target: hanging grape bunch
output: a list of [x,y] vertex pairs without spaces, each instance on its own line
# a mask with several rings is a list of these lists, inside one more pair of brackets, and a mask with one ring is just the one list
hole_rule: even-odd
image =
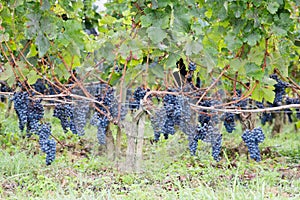
[[223,123],[227,132],[230,133],[232,133],[235,129],[235,122],[234,117],[236,116],[232,113],[230,113],[226,112],[221,118],[223,118],[224,122]]
[[[129,109],[132,110],[139,109],[140,107],[140,102],[144,97],[149,90],[150,92],[150,89],[146,89],[143,87],[137,87],[134,92],[133,95],[133,99],[130,100],[129,105]],[[148,97],[149,98],[151,98],[150,94]]]
[[248,152],[250,153],[250,158],[251,158],[258,162],[261,161],[260,151],[258,145],[260,143],[264,141],[265,137],[261,127],[257,127],[259,128],[255,128],[251,131],[247,129],[244,133],[243,132],[242,138],[248,148]]

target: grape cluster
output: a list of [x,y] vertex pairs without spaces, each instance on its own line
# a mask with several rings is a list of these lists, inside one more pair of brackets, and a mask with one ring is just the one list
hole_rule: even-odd
[[196,64],[193,62],[189,62],[189,63],[188,67],[189,71],[195,71],[196,69]]
[[61,103],[56,105],[53,114],[53,116],[59,119],[62,127],[65,133],[67,133],[69,128],[71,130],[73,134],[77,134],[76,125],[75,126],[74,115],[74,106],[70,104],[63,104]]
[[[163,104],[162,108],[157,111],[153,117],[151,117],[151,124],[154,130],[154,141],[158,141],[161,134],[163,134],[166,140],[167,139],[169,134],[174,135],[176,131],[175,129],[175,125],[179,125],[183,122],[182,115],[184,100],[182,97],[171,94],[166,94],[163,98]],[[171,92],[176,92],[176,90],[170,88],[166,91]]]
[[[0,92],[11,92],[12,91],[10,87],[4,82],[0,82]],[[3,102],[4,102],[6,98],[5,97],[5,96],[0,95],[0,101]]]
[[129,106],[130,110],[139,109],[140,107],[140,102],[144,97],[149,90],[150,92],[150,89],[145,89],[141,87],[137,87],[134,92],[133,95],[133,99],[129,102]]
[[41,124],[37,133],[38,136],[39,134],[39,142],[41,150],[45,153],[46,153],[46,165],[50,165],[55,159],[56,153],[56,143],[54,139],[49,139],[49,138],[51,134],[51,126],[48,124]]
[[91,125],[97,126],[97,135],[98,143],[101,144],[106,144],[106,134],[107,128],[109,124],[109,121],[106,115],[101,114],[97,112],[95,112],[90,121]]
[[[247,97],[246,99],[244,99],[235,103],[235,106],[242,108],[246,108],[248,104],[249,100]],[[235,97],[234,96],[233,101],[238,100],[240,99],[242,95],[242,91],[240,90],[236,90],[237,96],[238,97]]]
[[212,143],[212,155],[215,161],[218,161],[216,162],[220,161],[221,157],[220,159],[220,154],[222,146],[222,135],[220,134],[218,134],[215,139]]
[[260,151],[258,145],[260,143],[264,141],[265,137],[261,127],[257,127],[259,128],[255,128],[251,131],[247,129],[244,133],[243,132],[242,138],[248,148],[248,152],[250,153],[250,158],[251,158],[258,162],[261,161]]
[[42,79],[40,78],[32,85],[34,89],[34,90],[42,94],[46,94],[47,89],[45,83],[46,82]]
[[189,138],[189,147],[191,155],[195,155],[198,145],[198,141],[201,140],[208,143],[211,143],[212,147],[212,155],[215,160],[218,161],[220,160],[220,156],[219,155],[221,151],[222,137],[217,127],[213,125],[214,124],[210,122],[202,125],[200,123],[196,130],[196,134],[191,138]]
[[106,142],[106,134],[107,128],[109,124],[109,120],[108,118],[109,112],[115,118],[118,114],[118,108],[117,104],[115,104],[116,101],[114,95],[114,91],[112,87],[107,86],[104,90],[99,92],[96,96],[96,101],[101,102],[101,104],[96,104],[97,109],[90,121],[91,125],[97,126],[97,136],[99,144],[105,144]]
[[[292,104],[300,104],[300,99],[298,98],[286,98],[286,103],[287,105]],[[298,108],[296,108],[295,111],[296,111],[296,115],[297,119],[300,119],[300,109]],[[290,109],[286,109],[287,113],[289,117],[290,119],[292,114],[292,110]],[[292,122],[291,118],[290,120],[290,122]]]
[[[198,116],[198,120],[203,127],[204,124],[208,124],[210,122],[216,123],[216,125],[219,121],[218,116],[214,113],[213,112],[209,113],[208,112],[207,110],[200,110],[199,109],[200,113]],[[209,107],[219,104],[221,102],[214,100],[207,100],[200,102],[201,107],[202,106]]]
[[26,92],[15,92],[12,98],[12,100],[14,103],[14,108],[18,117],[19,121],[19,127],[21,131],[23,131],[28,120],[28,108],[30,100],[29,99],[29,94]]
[[28,109],[27,114],[28,112],[27,121],[27,135],[30,136],[30,133],[36,133],[39,129],[40,124],[40,120],[43,118],[44,114],[44,109],[42,104],[41,103],[42,100],[40,99],[36,99],[38,100],[30,100],[30,102],[28,106]]
[[86,133],[85,132],[84,128],[87,122],[87,117],[89,110],[89,105],[87,101],[80,101],[75,104],[77,105],[74,105],[74,121],[75,127],[70,127],[71,129],[75,128],[75,130],[70,130],[74,133],[76,133],[80,136],[82,136]]
[[208,124],[204,124],[203,126],[199,125],[198,126],[196,130],[196,134],[191,138],[189,140],[189,145],[190,153],[193,157],[195,155],[198,147],[198,141],[200,140],[204,141],[206,137],[207,134]]
[[270,78],[274,79],[277,83],[274,85],[275,89],[274,91],[275,93],[275,97],[273,102],[273,106],[278,106],[282,105],[283,96],[286,94],[285,90],[288,86],[289,84],[279,79],[277,75],[276,74],[272,74],[271,73]]
[[224,121],[223,123],[225,127],[227,132],[230,133],[232,133],[233,130],[235,130],[235,122],[234,117],[236,116],[232,113],[225,113],[223,117],[222,115],[222,117]]
[[[260,116],[261,124],[264,125],[268,122],[270,122],[271,123],[273,119],[273,114],[271,113],[266,112],[262,112]],[[263,100],[262,102],[255,101],[257,102],[255,102],[257,107],[261,109],[265,108]]]

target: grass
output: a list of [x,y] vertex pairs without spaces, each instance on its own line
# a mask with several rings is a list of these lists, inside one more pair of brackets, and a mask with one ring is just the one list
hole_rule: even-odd
[[[287,126],[284,132],[271,139],[270,127],[264,127],[266,138],[265,142],[260,145],[264,159],[258,163],[247,159],[246,154],[235,152],[241,140],[240,135],[240,127],[231,134],[224,133],[224,145],[222,159],[218,164],[210,157],[210,146],[204,143],[200,143],[196,157],[189,156],[186,138],[180,133],[154,144],[150,144],[149,140],[145,140],[144,152],[143,171],[139,173],[130,173],[119,170],[124,160],[110,161],[102,154],[96,139],[94,127],[87,128],[87,134],[81,138],[69,133],[63,134],[57,120],[51,118],[50,112],[47,119],[52,123],[53,134],[65,145],[65,149],[58,144],[57,149],[57,158],[51,166],[45,166],[45,156],[39,149],[37,137],[26,138],[19,132],[16,117],[5,118],[3,113],[0,113],[0,119],[2,126],[0,137],[0,199],[131,199],[238,199],[300,199],[300,169],[299,160],[300,152],[299,133],[295,133],[291,126]],[[146,129],[146,136],[151,136],[150,129]]]

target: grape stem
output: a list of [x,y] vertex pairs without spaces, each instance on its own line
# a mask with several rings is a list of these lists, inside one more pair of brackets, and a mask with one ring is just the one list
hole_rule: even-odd
[[200,109],[215,111],[222,112],[231,112],[236,114],[245,113],[258,113],[271,111],[275,111],[282,110],[290,108],[300,108],[300,104],[293,104],[285,105],[274,107],[259,109],[230,109],[232,108],[224,109],[220,109],[213,106],[211,107],[202,106],[189,103],[192,107]]
[[219,80],[227,70],[228,68],[229,70],[230,65],[226,65],[228,66],[225,66],[223,70],[216,79],[204,92],[198,101],[197,104],[198,105],[208,92],[209,91],[214,87]]

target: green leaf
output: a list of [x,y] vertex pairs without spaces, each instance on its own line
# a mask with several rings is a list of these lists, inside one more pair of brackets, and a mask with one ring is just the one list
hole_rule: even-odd
[[241,48],[241,47],[243,44],[242,40],[237,37],[234,33],[230,33],[228,34],[227,34],[225,38],[225,42],[227,46],[227,48],[231,51],[235,51],[237,49]]
[[282,37],[287,35],[287,30],[284,29],[278,26],[274,25],[272,25],[271,28],[271,32],[276,36]]
[[4,40],[5,42],[9,41],[9,34],[7,33],[3,33],[5,34],[0,34],[0,42],[1,44]]
[[164,70],[162,65],[156,64],[155,66],[151,67],[149,65],[149,70],[153,75],[154,73],[155,77],[160,78],[164,78]]
[[281,6],[276,2],[269,2],[267,6],[267,10],[272,14],[274,14],[279,10],[277,9]]
[[207,66],[207,73],[210,73],[217,65],[217,60],[214,55],[215,54],[217,53],[214,49],[210,48],[204,50],[204,55],[203,62],[205,63],[203,63],[206,68]]
[[230,60],[230,69],[232,69],[233,71],[237,71],[241,72],[239,71],[244,70],[245,62],[245,60],[237,58],[235,59]]
[[40,78],[34,70],[31,70],[27,76],[27,80],[30,85],[34,84],[37,80],[39,78]]
[[14,74],[12,68],[9,63],[7,63],[4,65],[5,71],[1,72],[0,73],[0,80],[4,81],[8,79],[8,78],[13,76],[14,78]]
[[259,33],[253,32],[255,33],[251,33],[251,34],[247,36],[246,40],[249,45],[252,46],[256,45],[259,40],[261,39],[261,35]]
[[142,27],[147,27],[151,26],[152,22],[152,20],[151,16],[147,15],[143,15],[142,17],[141,15],[141,19],[140,17]]
[[266,51],[259,46],[254,46],[254,48],[253,46],[247,56],[250,63],[251,62],[252,62],[259,66],[262,64],[264,56],[264,51]]
[[33,43],[31,43],[29,52],[27,53],[26,57],[28,58],[36,56],[38,53],[36,49],[36,45]]
[[185,45],[184,50],[186,51],[186,55],[189,56],[191,56],[193,54],[197,54],[203,49],[202,44],[201,45],[198,41],[192,40],[190,41]]
[[49,10],[51,6],[50,5],[49,0],[45,0],[41,1],[42,3],[41,10]]
[[207,18],[211,18],[213,13],[212,9],[209,9],[204,13]]
[[108,25],[113,25],[115,22],[116,20],[117,19],[109,15],[107,15],[103,17],[100,21],[101,25],[103,24]]
[[167,35],[165,31],[158,27],[152,27],[154,26],[150,27],[147,30],[148,35],[152,42],[155,44],[162,42],[164,38],[166,38]]
[[254,91],[253,92],[251,98],[252,96],[252,99],[260,102],[264,99],[269,102],[271,103],[273,102],[275,97],[275,93],[272,88],[265,88],[260,85],[262,84],[258,84]]
[[39,32],[38,37],[37,36],[35,44],[37,45],[38,49],[39,56],[40,58],[44,56],[48,50],[50,46],[50,44],[49,40],[45,37],[43,33]]
[[254,63],[249,62],[248,64],[247,62],[245,66],[246,70],[246,75],[253,78],[255,80],[261,80],[263,78],[264,74],[264,73],[261,68],[261,67],[257,65]]
[[171,53],[168,57],[165,63],[165,65],[167,69],[174,68],[176,67],[176,63],[177,61],[180,57],[179,55]]
[[41,16],[39,13],[31,13],[27,15],[28,21],[26,24],[27,30],[26,28],[26,32],[27,38],[31,39],[32,37],[36,36],[37,33],[41,31],[40,28],[39,23]]
[[57,27],[55,23],[54,24],[54,19],[53,19],[49,16],[43,16],[40,21],[41,26],[41,30],[43,30],[43,31],[47,36],[50,40],[52,40],[56,38],[57,36]]

